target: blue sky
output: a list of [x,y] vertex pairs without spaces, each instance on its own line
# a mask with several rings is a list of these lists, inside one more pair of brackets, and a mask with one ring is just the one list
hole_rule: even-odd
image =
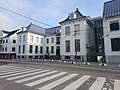
[[[56,26],[60,24],[58,23],[63,20],[67,17],[70,12],[73,12],[77,9],[75,8],[79,8],[79,11],[84,15],[89,16],[93,18],[93,17],[97,17],[102,15],[103,6],[104,2],[108,1],[110,0],[0,0],[0,6],[4,7],[21,14],[26,16],[37,20],[44,23],[48,24],[52,26]],[[0,24],[0,29],[9,30],[15,29],[18,28],[25,26],[27,26],[31,21],[34,24],[44,27],[47,27],[45,26],[40,24],[26,19],[22,17],[16,15],[6,11],[0,8],[0,20],[1,26]]]

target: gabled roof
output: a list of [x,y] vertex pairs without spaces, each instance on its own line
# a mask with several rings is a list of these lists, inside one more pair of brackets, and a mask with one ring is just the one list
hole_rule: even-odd
[[2,30],[5,34],[8,34],[2,38],[4,38],[8,37],[16,33],[19,29],[12,31],[10,31],[10,32]]
[[120,0],[112,0],[104,3],[103,14],[103,18],[107,18],[115,16],[120,16]]

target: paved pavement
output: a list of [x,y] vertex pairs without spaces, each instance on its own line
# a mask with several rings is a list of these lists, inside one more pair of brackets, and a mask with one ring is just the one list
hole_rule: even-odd
[[[109,74],[113,74],[111,72],[104,71],[100,73],[98,69],[98,73],[95,71],[94,70],[89,72],[88,70],[87,73],[84,69],[83,71],[79,69],[78,70],[75,66],[75,72],[74,70],[74,66],[69,70],[64,67],[63,66],[64,70],[59,69],[58,70],[59,66],[55,68],[54,68],[55,66],[54,65],[48,66],[43,65],[43,67],[41,64],[37,65],[15,64],[7,64],[9,65],[4,65],[0,66],[0,90],[120,90],[120,78],[116,78],[109,77],[105,76],[105,77],[101,75],[97,75],[99,73],[101,74],[105,74],[109,76]],[[119,75],[119,77],[120,77],[120,73],[119,70],[115,71],[116,70],[112,70],[114,71],[113,75],[112,76],[116,75],[115,76]],[[94,74],[93,73],[93,72],[96,72]],[[96,73],[96,75],[94,75],[95,74]],[[81,72],[78,72],[79,71]],[[84,72],[86,73],[83,73]]]

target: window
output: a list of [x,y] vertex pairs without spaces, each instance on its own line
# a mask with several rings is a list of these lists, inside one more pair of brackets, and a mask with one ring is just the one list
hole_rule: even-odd
[[12,51],[15,51],[15,47],[12,47]]
[[21,51],[21,46],[19,44],[19,48],[18,53],[22,52]]
[[13,43],[16,43],[16,40],[13,40]]
[[70,52],[70,40],[67,40],[66,42],[65,40],[66,52]]
[[41,38],[41,44],[43,44],[43,38]]
[[74,27],[76,32],[77,31],[80,30],[80,24],[76,24]]
[[51,43],[54,43],[54,38],[51,38]]
[[7,51],[7,47],[6,46],[5,51]]
[[23,45],[23,53],[25,53],[25,45]]
[[2,51],[4,51],[4,47],[3,46]]
[[119,21],[114,21],[110,22],[110,31],[114,31],[119,30]]
[[49,38],[47,38],[46,41],[47,44],[49,44]]
[[19,36],[19,42],[21,42],[21,36]]
[[41,55],[43,52],[43,48],[44,47],[40,46],[40,51]]
[[120,51],[120,38],[113,38],[115,39],[111,39],[111,43],[112,51]]
[[29,48],[29,53],[32,53],[33,51],[33,45],[30,45]]
[[56,44],[60,44],[60,37],[56,37]]
[[70,26],[66,26],[68,27],[65,27],[65,33],[66,37],[68,35],[70,35]]
[[80,41],[81,40],[77,39],[75,41],[75,52],[80,52]]
[[30,41],[33,42],[33,36],[31,34],[30,39]]
[[27,36],[23,35],[23,43],[25,41],[26,37]]
[[49,47],[46,47],[46,52],[48,55],[49,51]]
[[65,59],[70,59],[70,56],[65,56]]
[[54,46],[51,46],[51,54],[54,54]]
[[6,40],[6,43],[8,43],[8,40]]
[[5,43],[4,39],[3,42],[4,43]]
[[35,53],[38,53],[38,46],[35,46]]
[[36,43],[39,43],[39,37],[36,37]]

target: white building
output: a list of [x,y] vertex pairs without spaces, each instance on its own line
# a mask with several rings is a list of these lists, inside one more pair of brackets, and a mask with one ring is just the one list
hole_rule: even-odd
[[20,30],[18,29],[19,30],[10,31],[6,31],[2,30],[2,39],[1,37],[2,41],[2,42],[0,54],[0,58],[5,59],[9,58],[10,59],[15,59],[16,57],[16,45],[17,41],[16,43],[17,35],[16,33]]
[[18,41],[17,46],[17,53],[16,51],[17,55],[17,58],[36,58],[43,57],[44,53],[45,53],[44,50],[45,43],[44,40],[45,29],[41,27],[35,25],[31,23],[30,25],[25,28],[21,28],[23,29],[21,31],[17,33],[17,43]]
[[17,34],[17,42],[18,40],[17,47],[17,58],[37,58],[35,59],[40,58],[49,58],[47,57],[51,58],[54,57],[55,59],[56,55],[56,41],[57,43],[56,39],[58,32],[56,34],[56,30],[60,28],[61,27],[57,27],[46,29],[43,28],[35,25],[31,23],[30,25],[25,28],[24,28],[19,32]]
[[60,51],[61,49],[60,55],[61,53],[61,59],[65,59],[70,60],[68,59],[75,60],[77,55],[77,59],[81,60],[85,60],[86,62],[86,60],[91,61],[93,59],[94,53],[94,49],[93,51],[94,45],[94,37],[93,33],[94,35],[93,28],[92,30],[93,25],[90,20],[89,17],[85,16],[82,15],[78,10],[78,8],[76,11],[69,14],[67,19],[63,20],[65,21],[60,22],[61,28],[61,47]]
[[120,64],[120,0],[112,0],[104,3],[103,17],[103,21],[104,35],[105,52],[106,58],[106,62],[119,62]]

